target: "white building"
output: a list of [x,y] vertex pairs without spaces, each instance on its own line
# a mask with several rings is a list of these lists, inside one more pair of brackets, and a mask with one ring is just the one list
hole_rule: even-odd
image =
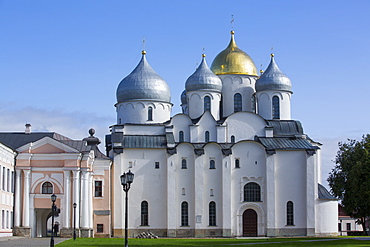
[[292,85],[288,77],[280,71],[272,55],[270,64],[264,73],[259,77],[253,61],[246,53],[238,48],[232,31],[230,45],[218,54],[209,70],[204,55],[200,67],[186,80],[185,90],[181,96],[183,113],[170,117],[171,109],[169,85],[149,66],[144,52],[140,62],[130,75],[123,79],[117,89],[117,123],[111,127],[111,135],[107,135],[107,150],[114,161],[112,183],[113,197],[113,236],[124,236],[124,195],[118,175],[130,170],[136,175],[129,193],[129,235],[133,236],[144,231],[149,231],[161,236],[175,237],[234,236],[299,236],[334,235],[338,234],[337,221],[337,201],[319,184],[321,177],[320,144],[309,138],[304,132],[300,122],[291,119],[291,110]]
[[14,181],[14,166],[16,153],[10,148],[0,143],[0,237],[12,236],[13,209]]

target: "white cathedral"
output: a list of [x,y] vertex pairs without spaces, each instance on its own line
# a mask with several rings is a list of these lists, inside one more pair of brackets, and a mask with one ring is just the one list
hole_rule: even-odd
[[122,235],[123,223],[123,195],[118,175],[130,170],[136,175],[130,191],[129,218],[130,233],[134,235],[144,231],[154,232],[160,236],[174,237],[255,236],[306,236],[337,234],[337,202],[320,183],[321,179],[320,143],[314,141],[305,134],[300,122],[291,119],[291,107],[292,85],[290,80],[279,68],[271,54],[271,63],[259,77],[253,60],[235,44],[234,32],[231,32],[231,40],[227,48],[218,54],[209,69],[204,54],[201,64],[187,80],[181,98],[182,113],[171,118],[170,86],[148,65],[145,50],[137,67],[121,81],[117,89],[117,124],[111,127],[111,135],[107,136],[107,150],[113,159],[114,180],[113,185],[113,215],[114,235]]
[[150,66],[143,51],[141,60],[135,69],[121,81],[117,89],[117,123],[111,127],[110,134],[106,136],[106,156],[98,149],[99,139],[94,136],[94,131],[90,129],[90,136],[82,140],[73,140],[54,132],[32,132],[28,123],[25,132],[0,132],[0,237],[11,234],[32,237],[47,237],[51,228],[51,193],[57,196],[56,204],[60,211],[55,220],[59,225],[58,236],[71,237],[75,224],[79,237],[124,237],[125,207],[120,175],[130,170],[135,174],[129,193],[128,236],[133,237],[143,232],[149,232],[165,237],[308,236],[337,235],[338,206],[337,201],[321,184],[321,170],[320,143],[314,141],[305,134],[300,122],[291,119],[291,108],[292,86],[290,79],[278,68],[273,55],[266,71],[259,75],[252,59],[238,47],[231,31],[231,40],[227,48],[218,54],[209,69],[204,54],[201,64],[187,80],[181,98],[182,113],[171,117],[171,93],[168,85]]

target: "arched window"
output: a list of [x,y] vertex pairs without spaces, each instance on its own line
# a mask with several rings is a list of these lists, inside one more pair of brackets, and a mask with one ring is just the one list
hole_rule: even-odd
[[277,96],[273,96],[272,101],[272,109],[273,119],[280,119],[280,108],[279,97]]
[[261,191],[260,187],[257,183],[251,182],[249,183],[247,183],[244,187],[244,201],[251,202],[257,202],[261,201]]
[[210,138],[210,136],[209,131],[205,131],[205,142],[209,142]]
[[233,134],[231,137],[231,143],[235,143],[235,136]]
[[182,195],[186,195],[186,191],[185,188],[182,188]]
[[239,159],[235,159],[235,168],[240,168],[240,160]]
[[148,121],[153,121],[153,109],[150,105],[150,107],[148,107]]
[[188,215],[188,204],[185,200],[183,203],[182,201],[181,208],[181,226],[189,226]]
[[42,184],[42,194],[53,194],[53,187],[52,183],[48,182],[46,182]]
[[254,96],[252,96],[251,99],[251,106],[252,112],[256,113],[256,100]]
[[213,197],[214,195],[214,190],[212,189],[210,189],[210,196]]
[[187,169],[187,164],[186,159],[182,159],[182,164],[181,162],[182,166],[181,164],[181,169]]
[[141,204],[141,226],[146,226],[150,225],[148,223],[148,202],[146,201],[142,201]]
[[294,214],[293,203],[292,201],[288,201],[287,204],[287,209],[286,207],[287,213],[286,211],[287,215],[287,225],[294,225]]
[[234,93],[234,112],[237,112],[242,111],[242,97],[240,93],[236,93],[235,95]]
[[213,160],[210,160],[210,165],[209,169],[216,169],[215,164],[215,160],[211,159]]
[[216,226],[216,203],[213,201],[212,200],[209,204],[209,226]]
[[204,99],[204,112],[207,111],[211,111],[211,107],[210,98],[209,96],[205,96]]
[[184,132],[183,131],[179,131],[179,142],[184,142]]

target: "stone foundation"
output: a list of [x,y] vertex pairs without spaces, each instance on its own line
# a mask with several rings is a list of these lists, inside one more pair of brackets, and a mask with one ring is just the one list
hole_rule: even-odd
[[80,236],[83,238],[87,238],[94,237],[93,229],[87,228],[82,228],[84,229],[80,229]]
[[[73,234],[74,230],[73,228],[62,228],[60,231],[60,237],[63,238],[73,238]],[[76,229],[76,236],[77,238],[80,237],[80,229]]]
[[271,237],[285,237],[304,236],[315,236],[313,235],[308,235],[308,233],[312,234],[312,230],[314,233],[314,229],[300,228],[269,228],[271,229],[267,229],[267,231],[266,236]]
[[31,237],[31,228],[29,227],[13,227],[13,236],[20,236],[27,237]]

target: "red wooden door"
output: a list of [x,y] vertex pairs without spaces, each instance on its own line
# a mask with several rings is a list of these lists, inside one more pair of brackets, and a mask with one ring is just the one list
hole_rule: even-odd
[[257,235],[257,213],[252,209],[248,209],[244,211],[243,216],[243,236],[254,237],[258,236]]

